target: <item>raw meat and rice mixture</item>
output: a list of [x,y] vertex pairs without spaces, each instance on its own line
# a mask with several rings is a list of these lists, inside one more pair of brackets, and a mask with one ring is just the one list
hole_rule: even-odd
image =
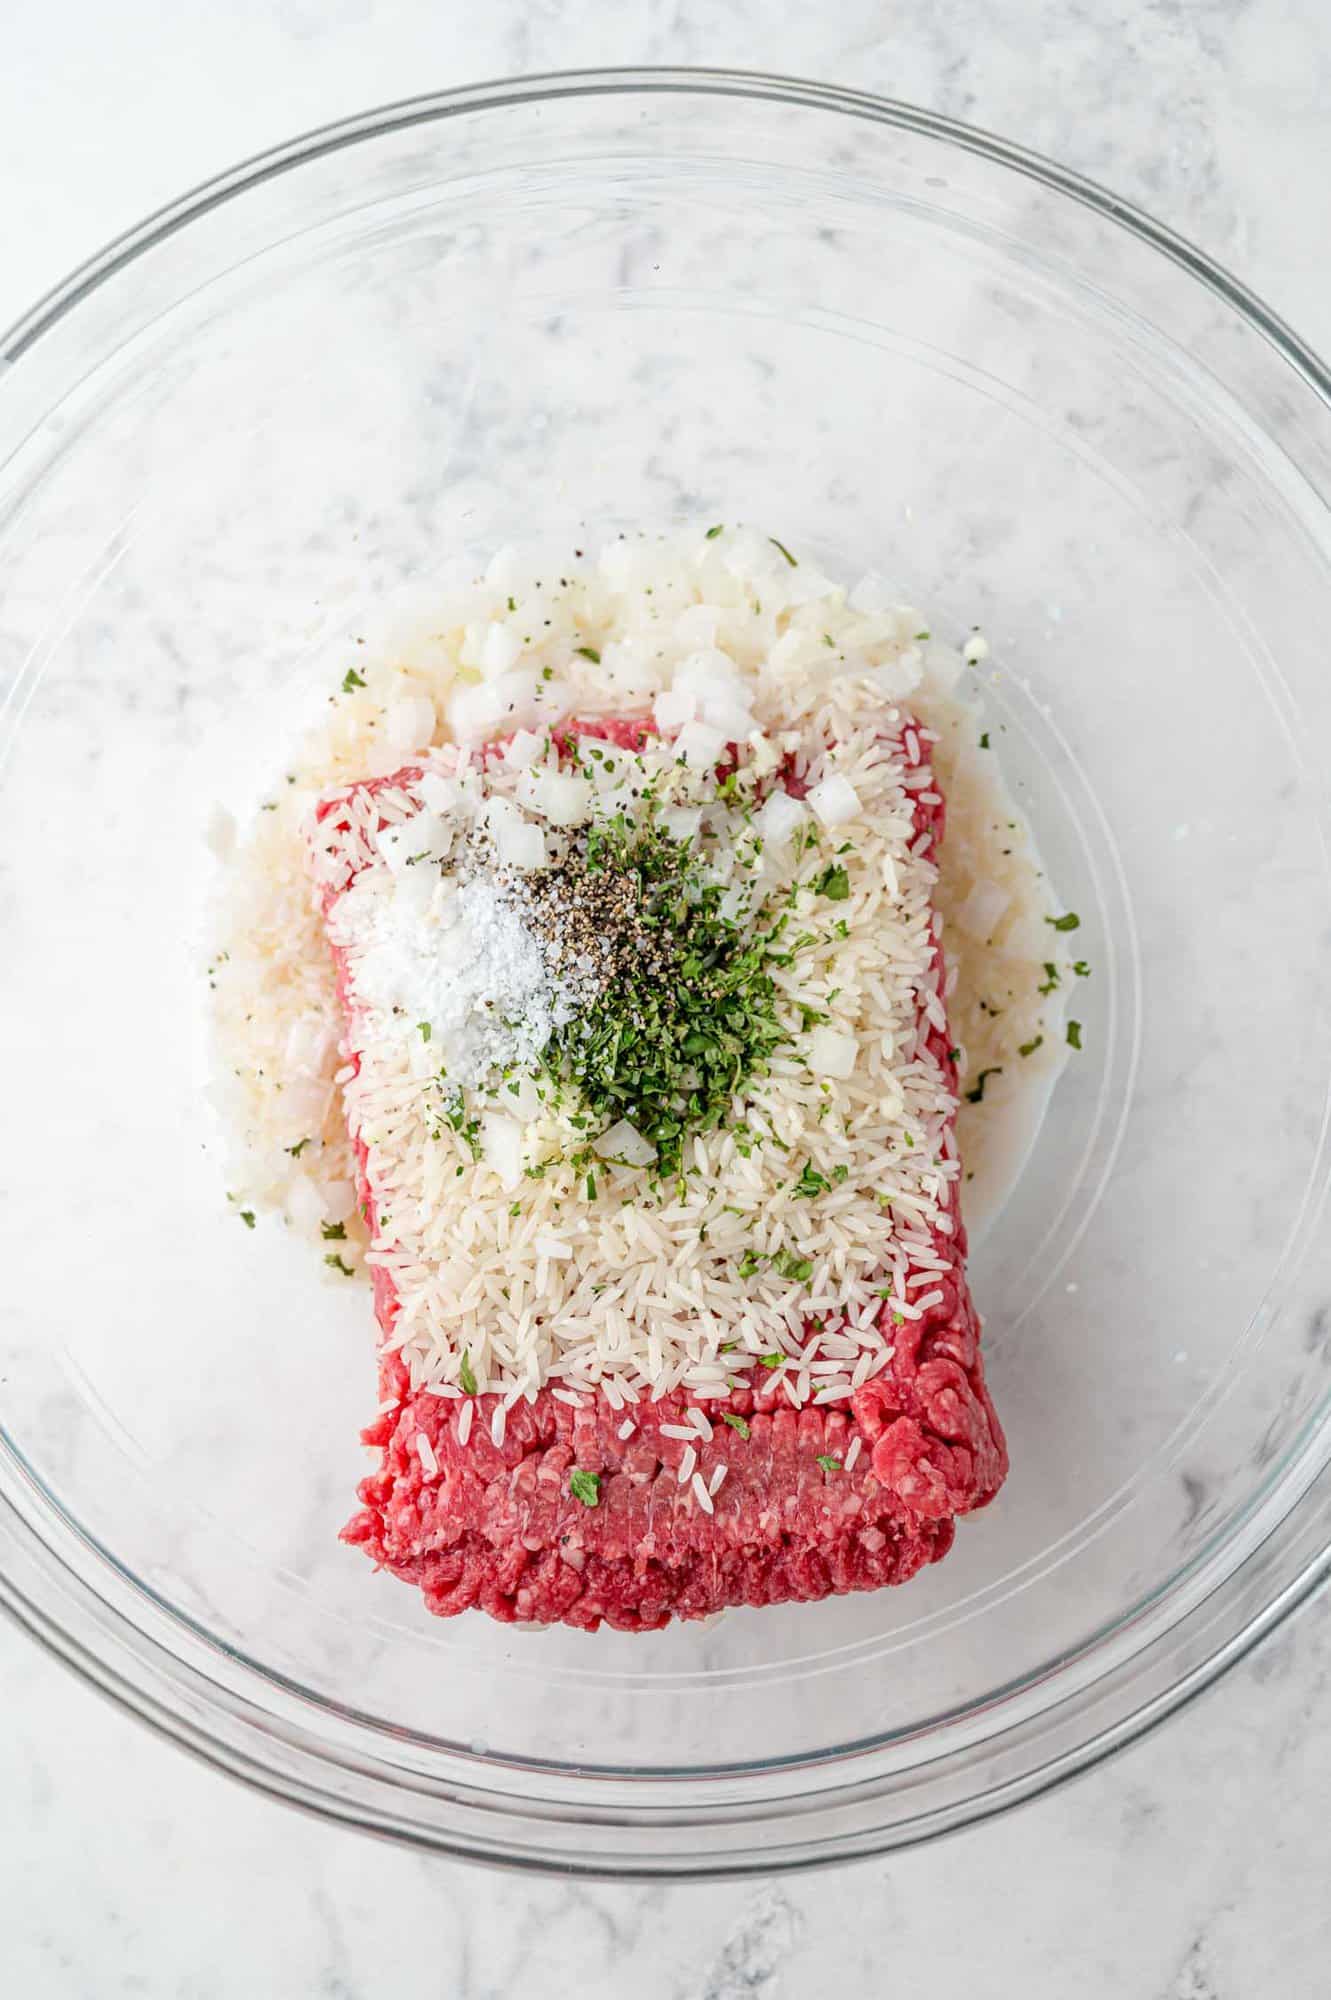
[[1004,867],[950,888],[959,934],[990,992],[961,998],[990,1045],[962,1052],[947,1019],[962,963],[946,963],[939,938],[942,765],[963,765],[961,711],[939,688],[961,665],[869,582],[848,596],[765,537],[724,530],[665,542],[613,542],[596,562],[534,567],[508,555],[457,588],[449,624],[388,677],[349,668],[333,726],[257,843],[282,855],[257,896],[233,898],[228,948],[213,970],[251,1169],[238,1198],[283,1202],[296,1225],[316,1223],[332,1273],[370,1272],[379,1331],[379,1411],[364,1437],[380,1457],[345,1537],[422,1590],[430,1610],[636,1630],[721,1610],[898,1583],[948,1550],[956,1517],[988,1502],[1007,1470],[1002,1434],[986,1391],[966,1273],[957,1110],[999,1103],[1015,1058],[1035,1070],[1071,967],[1051,950],[1037,868],[1009,819]]

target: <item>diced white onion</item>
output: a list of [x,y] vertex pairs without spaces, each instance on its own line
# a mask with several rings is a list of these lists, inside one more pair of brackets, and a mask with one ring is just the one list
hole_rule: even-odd
[[694,720],[697,710],[697,692],[690,687],[673,687],[658,693],[653,704],[653,715],[658,728],[664,732],[671,732]]
[[833,828],[853,820],[860,811],[860,798],[851,783],[839,774],[833,773],[810,788],[806,798],[809,806],[824,828]]
[[504,760],[509,768],[525,771],[530,768],[541,754],[546,740],[541,734],[521,727],[513,735],[504,748]]
[[486,818],[500,861],[510,866],[525,869],[536,869],[546,866],[547,857],[544,831],[539,826],[525,818],[512,800],[501,797],[491,797],[486,808]]
[[521,653],[521,642],[518,634],[511,626],[494,621],[487,629],[481,651],[480,667],[487,680],[504,675],[515,666]]
[[554,825],[564,827],[581,824],[590,817],[593,797],[592,787],[586,777],[544,768],[525,774],[519,784],[517,796],[524,806],[543,815]]
[[656,1149],[628,1120],[620,1120],[605,1131],[595,1142],[597,1152],[604,1158],[621,1159],[633,1166],[644,1166],[656,1159]]
[[384,714],[384,733],[389,746],[396,752],[403,755],[426,748],[433,737],[436,721],[434,704],[427,696],[405,696],[389,703]]
[[847,1079],[853,1072],[857,1051],[857,1043],[855,1038],[826,1026],[818,1026],[812,1032],[809,1042],[809,1066],[816,1075],[837,1079]]
[[461,800],[462,792],[456,780],[434,772],[426,772],[420,780],[418,787],[419,794],[425,807],[435,814],[444,815],[454,811]]
[[456,687],[448,700],[448,719],[454,735],[461,741],[473,741],[490,733],[510,730],[534,719],[533,708],[537,684],[536,676],[528,671],[516,671],[489,681]]
[[332,1222],[345,1222],[354,1213],[357,1203],[357,1193],[354,1185],[349,1179],[320,1183],[323,1217]]
[[679,732],[674,745],[677,754],[694,771],[712,770],[719,762],[724,754],[726,739],[721,731],[699,722],[690,722]]
[[807,815],[804,802],[792,797],[783,789],[777,788],[765,800],[758,817],[762,840],[780,846],[789,841],[796,828],[803,822]]
[[483,1114],[481,1122],[482,1157],[498,1176],[506,1190],[516,1187],[523,1177],[523,1135],[521,1127],[516,1120],[501,1112],[490,1111]]

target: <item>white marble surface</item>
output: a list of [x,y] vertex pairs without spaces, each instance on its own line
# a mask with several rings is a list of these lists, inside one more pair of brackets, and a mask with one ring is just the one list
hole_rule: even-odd
[[[1331,1848],[1324,1807],[1331,1767],[1322,1696],[1331,1672],[1331,1610],[1323,1599],[1151,1743],[1006,1821],[910,1855],[804,1880],[685,1889],[585,1888],[492,1875],[396,1851],[296,1817],[209,1774],[114,1713],[9,1629],[0,1629],[5,1708],[0,1752],[0,1991],[28,1996],[448,1995],[467,2000],[532,1993],[707,2000],[909,1990],[1058,1999],[1233,2000],[1324,1992],[1331,1930],[1323,1889]],[[912,11],[842,0],[827,19],[790,1],[496,0],[467,20],[455,0],[234,0],[225,8],[126,0],[114,11],[72,0],[7,22],[0,85],[1,322],[106,238],[185,186],[298,129],[429,86],[587,63],[708,62],[806,73],[909,97],[1040,147],[1144,203],[1234,267],[1316,344],[1331,348],[1330,176],[1331,29],[1320,0],[1023,0],[997,48],[980,0],[950,0]]]

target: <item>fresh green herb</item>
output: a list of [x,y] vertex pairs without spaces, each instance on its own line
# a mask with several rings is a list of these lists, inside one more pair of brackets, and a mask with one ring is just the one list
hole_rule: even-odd
[[342,693],[349,693],[356,689],[362,689],[366,686],[366,682],[355,669],[349,667],[346,671],[342,684]]
[[825,632],[822,636],[822,643],[829,648],[835,648],[835,642],[832,636]]
[[512,595],[507,596],[507,608],[510,613],[516,612],[516,598]]
[[1075,1020],[1068,1020],[1066,1034],[1068,1043],[1073,1049],[1078,1051],[1082,1050],[1081,1031],[1081,1023]]
[[600,664],[601,655],[599,650],[590,646],[579,646],[574,649],[575,653],[594,664]]
[[1047,994],[1055,990],[1060,984],[1060,976],[1056,964],[1052,962],[1044,962],[1045,981],[1036,989],[1041,995]]
[[737,1274],[742,1279],[746,1279],[754,1275],[766,1261],[764,1257],[752,1252],[745,1252],[737,1267]]
[[749,1425],[745,1418],[733,1413],[721,1412],[721,1421],[735,1431],[742,1439],[747,1441],[751,1434]]
[[543,681],[548,682],[553,679],[554,671],[553,666],[547,665],[541,669],[541,677]]
[[792,1185],[792,1191],[797,1198],[811,1199],[822,1193],[829,1191],[831,1184],[827,1178],[815,1170],[810,1163],[806,1161],[797,1180]]
[[466,1396],[473,1397],[478,1393],[476,1377],[469,1356],[469,1350],[463,1350],[459,1370],[459,1384]]
[[1067,933],[1075,931],[1080,927],[1080,917],[1074,912],[1069,912],[1056,918],[1046,917],[1044,921],[1060,933]]
[[1043,1045],[1043,1034],[1037,1034],[1032,1040],[1019,1046],[1018,1054],[1024,1058],[1029,1056],[1038,1050]]
[[788,564],[792,567],[797,567],[798,563],[796,558],[784,544],[776,538],[769,536],[768,538],[772,545],[776,547]]
[[932,635],[929,630],[925,629],[916,632],[914,635],[915,641],[928,641]]
[[846,1163],[840,1163],[833,1167],[831,1178],[835,1184],[843,1184],[849,1176],[850,1168]]
[[588,874],[619,878],[649,948],[635,952],[596,1008],[581,1014],[557,1033],[552,1053],[555,1069],[578,1089],[588,1114],[599,1121],[629,1120],[656,1147],[658,1172],[664,1179],[679,1174],[685,1139],[691,1131],[715,1129],[727,1117],[740,1084],[787,1039],[777,1019],[777,996],[768,961],[781,929],[759,910],[756,929],[748,933],[721,915],[722,887],[709,878],[703,859],[690,844],[670,838],[651,800],[647,814],[636,822],[620,814],[589,828],[583,858]]
[[713,526],[706,531],[705,539],[711,540],[718,538],[723,531],[724,524],[718,524]]
[[781,1251],[773,1260],[774,1266],[781,1276],[792,1282],[805,1283],[812,1277],[813,1265],[810,1260],[796,1257],[792,1251]]
[[836,920],[833,928],[835,933],[840,939],[844,940],[848,938],[848,921],[843,918]]
[[991,747],[990,738],[990,732],[986,731],[981,734],[979,741],[979,748],[987,750]]
[[522,1204],[520,1200],[516,1200],[510,1206],[508,1213],[511,1218],[515,1218],[520,1215],[522,1208]]
[[597,1184],[594,1172],[588,1171],[585,1180],[585,1189],[586,1199],[590,1202],[595,1202],[597,1198]]
[[423,1042],[427,1043],[431,1040],[432,1034],[432,1025],[428,1020],[419,1022],[417,1026]]
[[255,1213],[250,1210],[246,1209],[240,1211],[240,1218],[248,1229],[253,1230],[256,1225],[256,1220]]
[[292,1146],[285,1149],[292,1158],[298,1159],[310,1142],[308,1135]]
[[819,1454],[816,1461],[825,1473],[839,1472],[842,1468],[842,1461],[833,1456]]
[[354,1270],[344,1262],[340,1254],[335,1252],[330,1252],[324,1256],[324,1261],[327,1266],[337,1271],[342,1275],[349,1278],[354,1276]]
[[773,1353],[764,1355],[758,1357],[760,1365],[770,1370],[774,1370],[780,1367],[788,1357],[781,1353]]
[[1091,969],[1088,962],[1084,960],[1076,960],[1073,965],[1074,976],[1081,978],[1089,977]]
[[320,1227],[322,1239],[326,1241],[344,1241],[346,1237],[345,1224],[339,1221],[335,1222],[321,1221]]
[[266,812],[275,812],[277,809],[277,802],[265,802],[261,809]]
[[843,865],[829,865],[814,884],[815,892],[823,895],[829,900],[836,902],[848,900],[850,893],[849,876]]
[[588,1508],[596,1508],[599,1503],[599,1475],[581,1468],[574,1468],[569,1475],[569,1488],[572,1494]]
[[974,1087],[965,1093],[967,1102],[978,1104],[984,1100],[986,1079],[993,1075],[1002,1075],[1002,1067],[989,1067],[981,1070]]

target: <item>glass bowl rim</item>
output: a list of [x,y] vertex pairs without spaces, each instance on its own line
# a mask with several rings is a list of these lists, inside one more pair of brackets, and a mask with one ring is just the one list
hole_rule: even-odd
[[[492,1822],[512,1806],[513,1832],[481,1839],[405,1816],[272,1760],[279,1739],[304,1764],[328,1768],[329,1748],[295,1726],[274,1730],[264,1711],[212,1679],[122,1613],[107,1594],[73,1571],[8,1493],[0,1506],[0,1545],[35,1563],[43,1587],[37,1593],[0,1561],[0,1605],[51,1654],[161,1735],[266,1794],[326,1817],[460,1857],[592,1877],[705,1879],[811,1866],[912,1844],[991,1817],[1102,1761],[1193,1699],[1300,1606],[1331,1571],[1331,1466],[1305,1481],[1263,1539],[1145,1648],[1150,1654],[1211,1606],[1210,1624],[1224,1625],[1212,1602],[1265,1544],[1301,1515],[1305,1541],[1263,1602],[1217,1635],[1206,1657],[1093,1732],[996,1784],[889,1826],[829,1828],[774,1851],[761,1837],[785,1814],[816,1819],[853,1794],[885,1792],[890,1781],[869,1776],[794,1800],[788,1795],[736,1810],[737,1852],[701,1854],[690,1850],[678,1800],[626,1808],[621,1823],[595,1812],[606,1833],[683,1834],[660,1852],[607,1844],[599,1854],[542,1844],[542,1836],[576,1818],[580,1807],[534,1816],[521,1836],[521,1795],[473,1791]],[[39,299],[0,336],[0,365],[7,373],[89,297],[145,254],[220,206],[290,171],[363,142],[459,116],[577,98],[676,95],[785,105],[846,116],[939,141],[1068,198],[1176,265],[1261,335],[1330,410],[1331,370],[1249,287],[1181,235],[1098,183],[996,134],[915,105],[863,91],[760,71],[662,66],[557,71],[489,81],[403,99],[311,129],[207,179],[106,244]],[[29,1499],[36,1493],[102,1562],[119,1567],[67,1514],[6,1438]],[[873,1739],[793,1759],[796,1769],[882,1747]],[[223,1646],[230,1661],[289,1697],[296,1690]],[[157,1599],[159,1612],[216,1648],[187,1615]],[[1314,1418],[1282,1461],[1290,1472],[1320,1423]],[[90,1625],[115,1652],[134,1656],[128,1667],[86,1641]],[[407,1798],[416,1792],[386,1770],[372,1774]],[[1208,1552],[1203,1548],[1180,1572],[1195,1577]],[[500,1759],[496,1768],[518,1775],[532,1766]],[[1115,1619],[1090,1637],[1094,1644],[1121,1627]],[[992,1752],[1003,1740],[1001,1733],[970,1748]],[[676,1773],[702,1780],[735,1768]],[[1133,1654],[1115,1672],[1136,1669],[1141,1656]],[[200,1721],[200,1692],[214,1713]],[[1074,1703],[1098,1682],[1064,1696]],[[793,1769],[779,1758],[763,1770]],[[699,1804],[716,1824],[716,1807]]]

